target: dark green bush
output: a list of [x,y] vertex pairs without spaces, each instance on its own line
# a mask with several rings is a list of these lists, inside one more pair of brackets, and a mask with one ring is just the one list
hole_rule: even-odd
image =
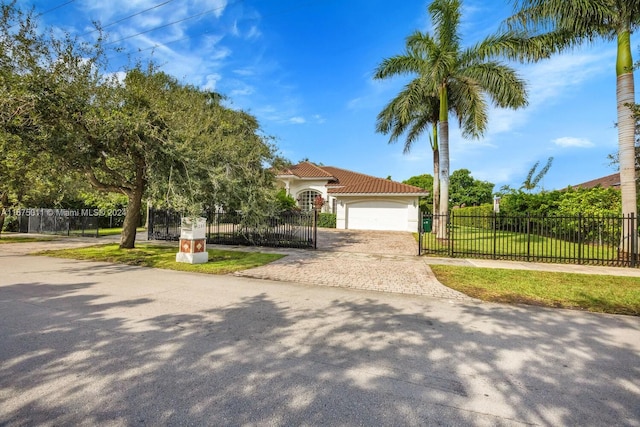
[[327,213],[319,213],[318,216],[317,226],[319,227],[326,228],[336,228],[336,216],[335,214]]

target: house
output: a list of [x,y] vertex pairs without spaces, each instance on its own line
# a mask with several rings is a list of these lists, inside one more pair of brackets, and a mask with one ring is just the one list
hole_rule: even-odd
[[620,173],[615,173],[610,175],[592,180],[579,184],[571,186],[574,189],[582,188],[587,189],[593,188],[599,186],[603,188],[613,188],[620,191]]
[[321,211],[336,214],[337,228],[344,229],[405,231],[416,232],[418,228],[419,212],[419,197],[427,196],[429,193],[420,188],[335,167],[315,165],[309,162],[302,162],[278,173],[276,177],[279,183],[297,202],[299,207],[304,210],[314,209],[314,202],[317,196],[321,196],[325,202]]

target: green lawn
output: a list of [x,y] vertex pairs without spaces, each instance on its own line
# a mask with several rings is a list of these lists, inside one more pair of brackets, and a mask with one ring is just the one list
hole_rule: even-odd
[[449,287],[472,297],[487,301],[506,303],[518,303],[543,306],[586,310],[596,312],[640,316],[640,278],[548,272],[496,269],[438,265],[431,265],[432,270],[440,282]]
[[497,230],[495,233],[491,230],[476,227],[454,226],[450,230],[450,240],[445,243],[437,240],[435,233],[424,233],[422,247],[428,254],[439,255],[450,254],[452,250],[455,255],[478,256],[515,257],[519,259],[526,259],[529,255],[529,260],[533,261],[546,259],[551,257],[581,259],[587,262],[591,260],[616,260],[618,254],[616,248],[606,244],[579,244],[557,238],[514,232]]
[[42,236],[37,237],[17,236],[8,235],[3,233],[0,237],[0,244],[15,243],[41,242],[54,240],[57,237],[40,237]]
[[[98,228],[98,237],[117,235],[121,235],[123,228],[121,227],[116,227],[112,228]],[[78,235],[82,235],[83,231],[81,230],[71,230],[69,233],[70,236]],[[90,236],[95,236],[95,229],[91,230],[84,230],[85,235]],[[139,227],[135,230],[138,232],[144,232],[146,229],[143,227]]]
[[122,249],[116,244],[107,244],[81,248],[45,251],[36,254],[63,258],[120,263],[132,265],[166,269],[213,274],[225,274],[256,267],[272,262],[283,257],[284,255],[263,253],[217,250],[208,250],[209,256],[209,262],[201,264],[195,264],[179,263],[175,261],[177,248],[173,246],[167,246],[138,244],[135,249],[128,250]]

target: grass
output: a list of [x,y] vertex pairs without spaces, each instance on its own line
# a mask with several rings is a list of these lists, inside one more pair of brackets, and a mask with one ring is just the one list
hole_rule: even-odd
[[213,274],[226,274],[267,264],[283,257],[285,255],[250,252],[228,251],[222,250],[208,250],[209,256],[209,262],[201,264],[195,264],[179,263],[175,261],[177,248],[173,246],[165,246],[140,244],[133,250],[120,249],[117,243],[80,248],[44,251],[36,254],[56,257],[95,261],[100,261],[173,270]]
[[640,316],[640,278],[596,275],[532,271],[511,270],[438,265],[431,265],[432,270],[440,282],[449,287],[472,297],[486,301],[584,310],[595,312]]
[[[463,226],[453,226],[450,231],[450,239],[448,244],[453,244],[454,254],[471,256],[478,255],[495,255],[499,257],[516,257],[520,259],[526,259],[528,255],[530,260],[534,261],[552,257],[576,259],[580,257],[583,261],[596,260],[616,260],[618,255],[616,248],[606,244],[580,244],[556,238],[536,235],[532,234],[528,236],[524,233],[496,230],[495,235],[492,230],[480,228]],[[437,240],[435,232],[423,234],[423,247],[426,253],[437,255],[449,254],[451,249],[448,245]]]
[[[116,227],[112,228],[98,228],[98,237],[110,236],[115,235],[121,235],[123,228],[121,227]],[[69,234],[72,235],[81,235],[83,230],[71,230]],[[91,230],[85,230],[85,234],[95,235],[95,229]],[[138,232],[142,232],[146,230],[144,227],[139,227],[135,230]]]
[[0,237],[0,244],[17,243],[40,242],[55,240],[55,237],[38,237],[16,236],[6,235],[3,233]]

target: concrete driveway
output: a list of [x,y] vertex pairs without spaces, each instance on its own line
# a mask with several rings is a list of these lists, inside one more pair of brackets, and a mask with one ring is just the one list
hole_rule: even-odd
[[184,425],[249,426],[330,425],[353,426],[516,426],[523,425],[640,426],[640,318],[569,311],[476,303],[288,283],[279,283],[227,276],[210,276],[119,265],[16,255],[3,250],[0,255],[0,426],[79,426]]

